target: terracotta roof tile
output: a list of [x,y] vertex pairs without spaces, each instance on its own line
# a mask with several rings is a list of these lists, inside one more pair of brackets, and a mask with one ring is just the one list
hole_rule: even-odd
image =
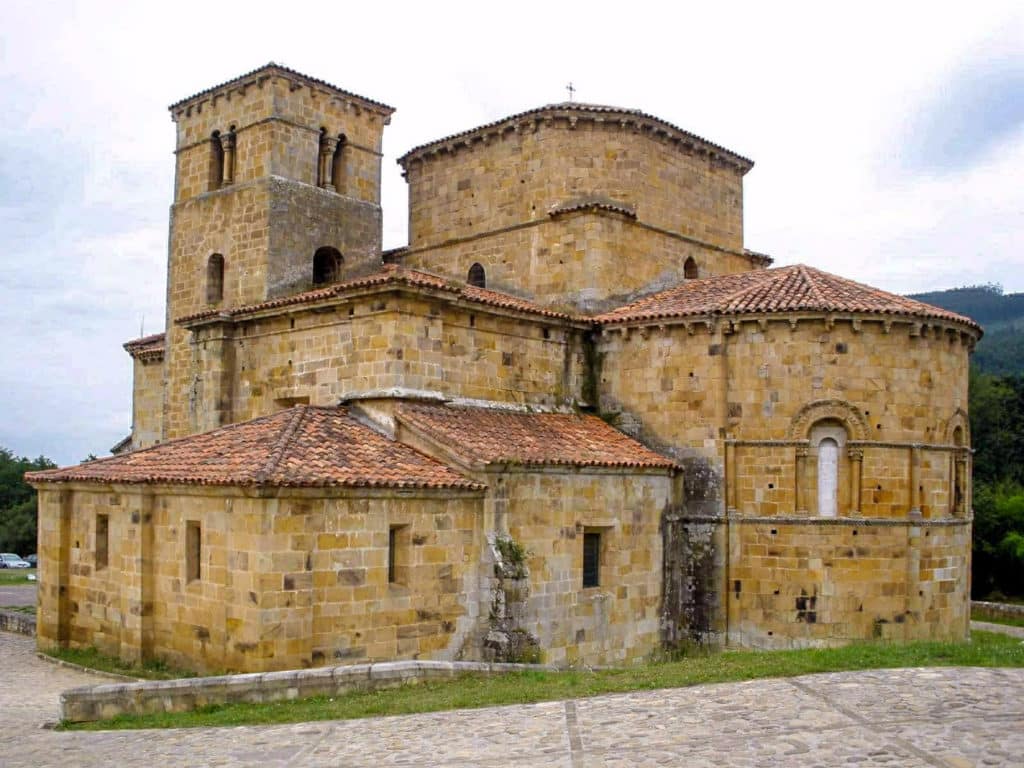
[[594,416],[556,413],[535,413],[467,406],[404,404],[395,412],[399,422],[422,432],[450,449],[470,463],[511,463],[531,465],[557,465],[672,469],[677,466],[674,462],[652,451]]
[[399,285],[443,291],[471,302],[564,320],[581,320],[575,316],[554,311],[524,299],[500,292],[481,288],[396,264],[386,264],[377,272],[303,293],[225,310],[210,310],[178,318],[176,322],[183,323],[220,316],[230,318],[268,309],[313,303],[341,295],[349,291],[377,286]]
[[794,265],[683,282],[676,286],[596,317],[598,323],[609,324],[677,317],[808,311],[817,312],[841,312],[904,316],[953,321],[980,330],[980,326],[971,319],[943,309],[867,286],[805,265]]
[[134,358],[150,358],[162,356],[164,351],[165,337],[165,333],[158,333],[135,339],[127,342],[123,344],[123,348]]
[[300,405],[278,413],[144,449],[67,468],[26,473],[26,481],[37,483],[72,481],[139,484],[148,483],[232,486],[423,488],[479,490],[485,488],[411,448],[391,440],[352,419],[345,408],[327,408]]

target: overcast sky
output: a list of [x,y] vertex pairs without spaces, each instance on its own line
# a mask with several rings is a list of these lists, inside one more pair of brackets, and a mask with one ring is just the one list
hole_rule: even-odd
[[384,135],[384,245],[406,243],[406,188],[394,159],[415,145],[532,107],[564,100],[571,80],[578,100],[642,109],[755,160],[745,183],[746,247],[773,255],[778,265],[802,262],[899,293],[995,281],[1014,292],[1024,290],[1024,10],[1021,3],[813,3],[475,2],[471,3],[135,2],[1,2],[0,10],[0,304],[0,447],[66,464],[106,451],[130,430],[131,366],[123,341],[163,329],[168,207],[172,193],[174,132],[167,105],[273,60],[398,109]]

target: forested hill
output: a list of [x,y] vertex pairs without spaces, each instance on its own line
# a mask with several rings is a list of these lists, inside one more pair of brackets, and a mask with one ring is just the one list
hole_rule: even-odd
[[985,334],[975,351],[972,362],[979,370],[987,373],[1003,375],[1024,375],[1024,293],[1005,294],[1000,285],[990,285],[971,286],[911,295],[911,298],[971,317],[984,327]]

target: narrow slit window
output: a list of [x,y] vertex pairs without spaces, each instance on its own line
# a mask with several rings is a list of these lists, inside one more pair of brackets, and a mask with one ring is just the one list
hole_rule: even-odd
[[95,556],[96,562],[94,567],[98,570],[103,569],[108,567],[109,559],[109,516],[106,514],[98,514],[96,518],[95,545]]
[[601,534],[597,532],[585,532],[583,539],[583,588],[600,587],[600,568]]
[[216,253],[209,256],[207,267],[207,303],[216,303],[222,301],[224,290],[224,257],[220,254]]
[[188,521],[186,525],[186,580],[190,582],[201,579],[201,527],[199,521]]
[[389,527],[387,562],[388,570],[388,584],[406,584],[408,579],[408,571],[410,536],[408,525],[395,525]]
[[684,264],[684,279],[698,279],[698,267],[696,262],[692,257],[688,257]]
[[224,153],[221,140],[221,135],[220,131],[214,131],[211,136],[210,141],[210,160],[208,182],[208,190],[212,191],[220,189],[224,171]]

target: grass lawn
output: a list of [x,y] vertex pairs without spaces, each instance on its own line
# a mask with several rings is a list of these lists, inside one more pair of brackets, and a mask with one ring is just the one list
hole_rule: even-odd
[[577,698],[612,693],[825,672],[882,668],[936,666],[1024,666],[1024,642],[995,633],[973,632],[970,644],[926,642],[898,645],[878,642],[857,644],[842,648],[763,652],[739,651],[693,654],[680,659],[621,669],[559,672],[530,671],[489,678],[469,676],[375,692],[354,692],[330,698],[323,697],[265,704],[237,704],[214,706],[187,713],[121,717],[113,720],[62,726],[71,729],[89,729],[182,727],[285,723],[330,719],[347,719]]
[[994,617],[985,615],[985,613],[976,609],[972,609],[971,618],[974,621],[979,621],[1018,627],[1024,627],[1024,618],[1008,617]]
[[60,660],[99,671],[149,680],[163,680],[196,677],[196,673],[167,666],[164,662],[157,660],[150,660],[141,665],[133,664],[101,653],[94,647],[84,649],[54,649],[42,651],[47,655]]
[[25,584],[35,584],[38,582],[28,580],[28,574],[36,575],[37,569],[21,569],[5,568],[0,570],[0,585]]

